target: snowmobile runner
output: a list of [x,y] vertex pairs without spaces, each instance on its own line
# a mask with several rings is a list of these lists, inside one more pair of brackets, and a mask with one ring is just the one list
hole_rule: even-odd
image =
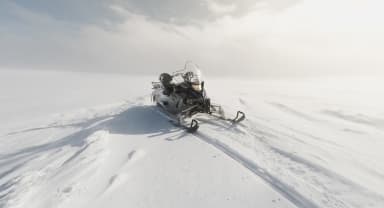
[[165,73],[161,74],[158,82],[152,82],[153,90],[152,95],[152,99],[160,109],[162,114],[166,115],[175,125],[185,128],[188,132],[193,133],[199,128],[199,123],[195,117],[199,114],[205,114],[216,118],[234,123],[238,123],[245,119],[245,115],[242,111],[237,111],[236,117],[232,119],[226,118],[222,107],[219,105],[212,104],[210,100],[207,96],[201,76],[201,72],[197,66],[190,62],[186,62],[184,69],[175,72],[171,74]]

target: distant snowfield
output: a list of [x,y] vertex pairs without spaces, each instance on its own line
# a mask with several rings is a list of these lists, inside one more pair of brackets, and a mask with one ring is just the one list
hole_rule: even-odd
[[380,78],[296,80],[258,80],[254,81],[230,80],[206,80],[206,87],[211,98],[224,106],[228,115],[242,109],[248,118],[237,126],[207,118],[201,118],[201,127],[196,134],[189,134],[173,126],[155,111],[149,98],[151,82],[158,77],[132,77],[125,75],[31,71],[3,71],[0,75],[0,207],[27,207],[31,208],[58,207],[263,207],[328,207],[332,208],[353,207],[384,207],[384,85]]

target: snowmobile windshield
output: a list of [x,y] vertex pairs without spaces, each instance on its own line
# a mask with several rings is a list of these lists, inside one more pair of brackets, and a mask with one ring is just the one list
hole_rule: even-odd
[[202,74],[200,70],[195,64],[191,63],[187,63],[185,66],[185,71],[183,76],[185,81],[186,81],[192,84],[201,84],[202,80]]
[[173,83],[177,85],[183,83],[189,83],[191,86],[193,90],[200,92],[202,89],[201,82],[202,84],[202,74],[200,70],[197,65],[196,65],[191,62],[187,62],[185,65],[184,69],[177,71],[173,73]]
[[191,84],[193,90],[200,92],[202,89],[201,85],[202,79],[202,74],[198,66],[192,63],[187,63],[185,66],[185,71],[183,77],[185,81]]

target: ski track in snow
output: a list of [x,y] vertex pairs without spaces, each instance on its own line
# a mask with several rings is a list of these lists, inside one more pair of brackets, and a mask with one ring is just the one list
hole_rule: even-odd
[[[337,144],[323,139],[291,128],[295,133],[305,137],[300,138],[290,133],[284,133],[284,130],[276,128],[276,123],[273,128],[265,123],[261,125],[248,120],[247,124],[240,125],[239,129],[245,135],[231,134],[227,134],[223,136],[210,136],[210,133],[206,133],[208,129],[201,129],[195,136],[219,149],[270,184],[274,188],[285,196],[298,207],[381,207],[380,204],[384,204],[384,197],[365,188],[326,168],[309,161],[293,153],[287,152],[274,146],[267,142],[269,138],[282,139],[290,138],[305,144],[305,139],[312,139],[319,140],[326,144],[341,147]],[[272,105],[284,111],[312,122],[319,122],[319,120],[311,118],[300,112],[292,109],[284,105],[273,103]],[[230,127],[225,128],[223,123],[217,130],[221,132],[226,132]],[[253,137],[252,144],[244,143],[245,137]],[[251,145],[254,151],[248,154],[245,154]],[[232,141],[242,145],[233,145]],[[247,102],[241,100],[242,105]]]
[[251,160],[243,156],[235,150],[230,147],[207,135],[199,132],[194,134],[196,137],[212,145],[229,156],[230,157],[248,169],[268,183],[275,189],[281,193],[297,206],[300,207],[317,207],[317,206],[300,194],[286,184],[267,172],[266,170],[260,167],[255,163]]
[[[281,140],[289,140],[296,144],[315,149],[321,152],[326,152],[326,147],[346,152],[347,148],[337,143],[287,125],[262,119],[251,117],[244,122],[235,127],[224,122],[201,118],[202,126],[193,136],[207,143],[225,154],[260,178],[298,207],[307,208],[327,207],[332,208],[357,207],[382,207],[384,203],[384,197],[319,164],[311,161],[302,156],[284,149],[277,145],[272,141]],[[145,107],[146,103],[143,97],[104,109],[91,109],[83,113],[64,114],[48,125],[24,129],[7,133],[4,137],[11,137],[17,135],[26,135],[24,138],[36,131],[49,131],[53,129],[69,130],[69,134],[53,141],[19,149],[13,152],[0,153],[0,167],[6,167],[0,174],[0,207],[7,207],[46,206],[55,201],[62,201],[64,205],[70,198],[87,191],[86,181],[76,181],[86,175],[97,172],[107,154],[108,138],[110,131],[118,131],[124,121],[124,117],[120,115],[133,108],[138,112]],[[112,168],[110,177],[105,183],[99,195],[106,195],[124,184],[130,177],[121,171],[145,155],[145,151],[137,150],[131,150],[122,162]],[[269,102],[267,104],[284,113],[315,123],[327,123],[322,119],[313,117],[281,103]],[[382,128],[376,125],[377,121],[366,117],[354,117],[333,111],[322,111],[326,115],[364,125],[372,125],[376,128]],[[56,187],[54,199],[43,196],[41,200],[35,200],[42,189],[51,189]],[[53,183],[60,183],[62,178],[69,175],[72,179],[59,188]],[[246,99],[238,99],[242,106],[250,107]],[[364,134],[363,130],[347,129],[353,133]],[[167,138],[171,140],[182,139],[190,134],[182,134],[177,138]],[[136,132],[140,133],[140,128],[149,128],[137,126]],[[39,169],[28,169],[31,164]],[[172,132],[164,130],[164,134]],[[375,173],[381,177],[380,173]]]

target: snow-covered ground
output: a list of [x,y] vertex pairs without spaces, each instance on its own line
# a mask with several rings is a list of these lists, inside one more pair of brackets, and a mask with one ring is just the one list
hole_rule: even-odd
[[149,99],[151,81],[157,77],[131,77],[127,75],[32,71],[11,71],[1,70],[0,78],[0,207],[169,207],[339,207],[384,207],[384,98],[384,88],[380,78],[291,80],[257,80],[253,81],[226,79],[206,80],[206,87],[211,98],[225,107],[228,115],[239,109],[246,113],[247,119],[237,126],[204,117],[199,131],[193,135],[176,128],[155,111]]

